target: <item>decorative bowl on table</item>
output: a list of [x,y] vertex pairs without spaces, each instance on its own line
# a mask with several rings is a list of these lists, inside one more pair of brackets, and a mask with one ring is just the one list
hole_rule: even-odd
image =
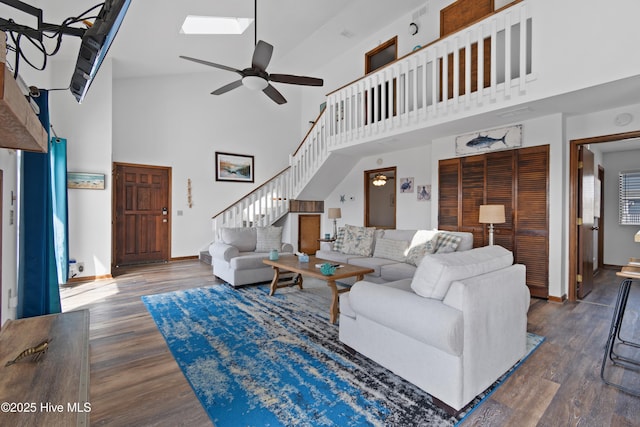
[[332,265],[328,263],[325,263],[321,265],[320,270],[323,275],[329,276],[334,274],[336,270],[336,266]]

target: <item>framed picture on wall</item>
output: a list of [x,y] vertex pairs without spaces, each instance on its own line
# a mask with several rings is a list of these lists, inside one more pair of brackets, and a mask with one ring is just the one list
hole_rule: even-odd
[[254,183],[254,156],[228,153],[216,152],[215,155],[216,181],[245,182]]
[[105,174],[94,173],[72,172],[67,172],[67,187],[70,189],[86,189],[105,190]]

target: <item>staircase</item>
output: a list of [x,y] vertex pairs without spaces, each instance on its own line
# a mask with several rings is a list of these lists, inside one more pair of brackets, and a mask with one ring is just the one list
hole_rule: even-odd
[[[533,20],[526,0],[492,15],[447,37],[421,48],[383,68],[329,94],[325,110],[321,113],[296,151],[290,157],[290,166],[238,201],[213,217],[213,226],[216,238],[220,227],[263,226],[272,224],[288,213],[288,199],[295,198],[318,199],[342,179],[335,171],[342,170],[346,174],[354,163],[352,159],[340,153],[344,149],[444,123],[500,106],[517,104],[521,100],[526,100],[527,89],[536,76],[533,72],[531,40]],[[324,166],[331,161],[332,167]]]

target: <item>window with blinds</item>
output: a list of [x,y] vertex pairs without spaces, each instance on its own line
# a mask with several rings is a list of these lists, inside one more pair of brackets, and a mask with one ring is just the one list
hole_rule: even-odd
[[640,171],[628,171],[619,173],[619,223],[622,225],[640,225]]

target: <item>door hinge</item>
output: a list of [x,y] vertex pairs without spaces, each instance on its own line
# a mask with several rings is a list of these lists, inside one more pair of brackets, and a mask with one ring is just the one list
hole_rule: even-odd
[[579,161],[578,164],[578,170],[582,169],[584,165],[583,162],[584,161]]
[[578,217],[580,218],[577,218],[577,225],[580,226],[584,223],[583,222],[582,218]]
[[583,278],[581,274],[577,274],[576,276],[576,280],[578,283],[582,283],[583,282]]

